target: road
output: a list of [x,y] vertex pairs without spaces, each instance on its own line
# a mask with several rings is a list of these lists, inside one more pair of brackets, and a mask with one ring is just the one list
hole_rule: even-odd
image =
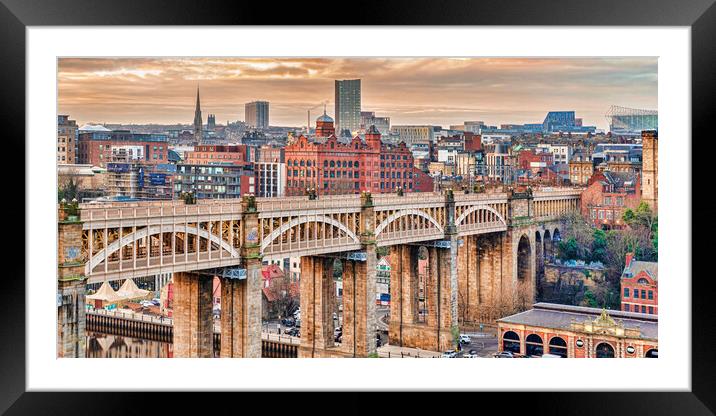
[[462,346],[462,352],[466,353],[473,349],[477,351],[477,356],[486,358],[491,357],[498,351],[498,342],[494,333],[487,332],[481,333],[464,333],[471,337],[471,343]]

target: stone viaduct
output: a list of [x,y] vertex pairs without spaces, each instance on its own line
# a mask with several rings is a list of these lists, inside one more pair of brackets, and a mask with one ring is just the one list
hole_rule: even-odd
[[[454,336],[462,322],[491,322],[506,312],[527,308],[534,302],[537,272],[559,236],[559,216],[579,209],[581,189],[558,189],[525,193],[504,192],[460,194],[451,192],[435,193],[330,196],[313,199],[306,197],[266,198],[245,197],[239,200],[201,200],[191,205],[181,201],[59,205],[58,276],[58,356],[84,356],[84,296],[86,284],[173,272],[175,285],[174,318],[174,352],[177,357],[212,357],[212,276],[222,278],[221,357],[261,357],[261,268],[263,260],[301,257],[300,294],[302,329],[299,357],[366,357],[375,353],[377,251],[389,251],[391,264],[391,303],[389,343],[440,351],[454,347]],[[338,258],[343,266],[343,336],[340,346],[333,342],[333,315],[337,301],[332,269]]]

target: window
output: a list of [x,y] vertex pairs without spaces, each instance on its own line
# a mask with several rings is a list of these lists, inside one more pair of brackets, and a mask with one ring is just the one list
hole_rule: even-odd
[[653,291],[649,290],[651,291],[648,291],[648,298],[649,300],[653,300]]
[[624,298],[628,298],[629,296],[629,292],[630,292],[629,288],[624,288]]
[[625,311],[629,312],[630,310],[630,306],[629,304],[625,304],[624,307],[624,311]]
[[646,313],[646,306],[642,305],[641,307],[641,311],[642,313]]
[[643,290],[642,288],[641,293],[641,297],[642,299],[646,299],[647,298],[646,294],[646,290]]

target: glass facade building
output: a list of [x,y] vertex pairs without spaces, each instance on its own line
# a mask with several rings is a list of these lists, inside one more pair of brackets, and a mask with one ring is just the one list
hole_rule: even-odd
[[353,80],[335,80],[335,118],[336,130],[339,136],[351,136],[353,132],[357,132],[361,126],[361,79]]

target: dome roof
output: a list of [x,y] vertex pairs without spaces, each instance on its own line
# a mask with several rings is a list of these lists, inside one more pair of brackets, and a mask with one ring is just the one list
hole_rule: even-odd
[[317,122],[326,122],[333,123],[334,121],[333,119],[324,112],[324,114],[317,118],[316,121]]

